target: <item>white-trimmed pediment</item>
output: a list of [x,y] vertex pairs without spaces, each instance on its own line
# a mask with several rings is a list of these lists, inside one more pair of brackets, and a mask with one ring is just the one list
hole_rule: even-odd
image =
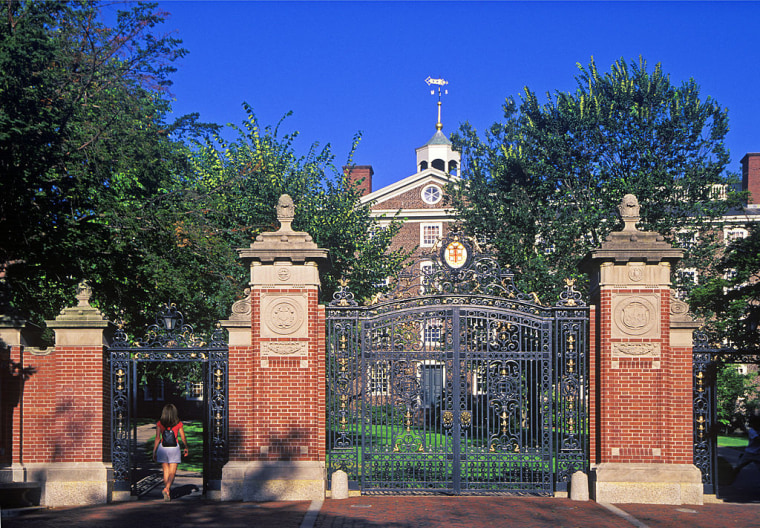
[[461,178],[448,174],[436,169],[428,168],[370,193],[362,197],[360,201],[364,204],[371,202],[375,203],[374,210],[382,208],[382,203],[400,196],[405,193],[417,189],[421,191],[423,187],[432,183],[438,184],[443,189],[447,184],[460,181]]

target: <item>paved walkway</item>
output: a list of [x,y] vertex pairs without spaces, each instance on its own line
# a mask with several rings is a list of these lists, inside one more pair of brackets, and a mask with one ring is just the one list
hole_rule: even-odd
[[[417,496],[366,496],[340,500],[253,503],[205,501],[200,492],[201,479],[192,473],[178,476],[173,489],[174,498],[169,504],[162,501],[159,486],[137,501],[96,506],[31,510],[21,512],[3,512],[0,528],[186,528],[222,526],[226,528],[249,527],[294,528],[408,528],[439,527],[496,528],[504,526],[527,528],[597,527],[604,528],[714,528],[719,527],[760,528],[760,469],[753,465],[745,468],[731,485],[724,485],[720,490],[725,502],[700,506],[638,505],[630,504],[604,505],[593,502],[576,502],[568,499],[500,496],[471,497]],[[738,454],[721,449],[720,456],[733,463]]]
[[712,528],[721,527],[760,528],[760,503],[742,504],[709,504],[701,506],[627,505],[607,506],[591,502],[574,502],[568,499],[503,497],[376,496],[310,503],[306,501],[257,503],[211,502],[200,500],[175,500],[169,503],[154,499],[99,506],[40,510],[2,519],[1,528],[57,528],[76,527],[99,528],[186,528],[222,526],[226,528],[249,527],[294,528],[366,528],[388,527],[397,528],[445,527],[488,528],[502,527],[547,528],[569,527],[640,528]]

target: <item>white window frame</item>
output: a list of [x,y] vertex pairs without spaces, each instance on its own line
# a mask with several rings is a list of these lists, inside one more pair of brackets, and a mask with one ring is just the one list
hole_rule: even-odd
[[487,394],[488,364],[485,360],[477,363],[477,368],[473,369],[472,374],[472,394],[475,396]]
[[[432,247],[442,238],[443,225],[440,221],[436,223],[420,223],[420,247]],[[425,232],[426,228],[433,228],[437,229],[437,235],[434,240],[430,241],[426,241]]]
[[[438,203],[442,200],[443,194],[442,190],[439,185],[433,184],[429,184],[424,186],[421,192],[421,197],[424,203],[431,205],[434,205]],[[437,193],[437,199],[432,200],[427,197],[428,191],[434,189]]]
[[433,261],[423,261],[419,263],[420,271],[420,278],[419,293],[424,295],[425,291],[424,279],[428,276],[429,272],[433,270]]
[[442,341],[445,337],[444,330],[444,321],[441,319],[425,319],[421,324],[421,334],[422,344],[429,349],[439,349],[442,345]]
[[747,229],[739,227],[726,227],[723,231],[723,237],[725,245],[729,245],[733,242],[737,240],[746,238],[749,234]]
[[676,239],[680,247],[684,249],[689,249],[693,247],[697,244],[698,236],[697,231],[685,230],[681,230],[676,234]]
[[371,395],[386,396],[390,394],[390,366],[387,361],[380,361],[367,366],[368,386]]
[[[683,276],[689,276],[692,278],[691,285],[699,285],[699,273],[697,268],[682,268],[676,270],[676,274],[678,275],[681,282],[683,282]],[[677,299],[683,300],[686,296],[687,292],[682,290],[678,290],[675,295]]]

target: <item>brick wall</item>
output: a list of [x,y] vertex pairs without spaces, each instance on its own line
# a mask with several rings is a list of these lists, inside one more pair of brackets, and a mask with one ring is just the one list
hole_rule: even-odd
[[760,153],[748,153],[741,159],[742,169],[742,190],[751,192],[748,200],[748,204],[755,205],[760,205]]
[[[58,347],[47,355],[33,354],[19,347],[13,347],[10,359],[16,363],[20,363],[32,373],[24,383],[21,398],[17,405],[3,410],[10,414],[12,437],[10,449],[6,448],[5,463],[103,462],[109,456],[107,423],[108,419],[107,392],[103,347],[73,347]],[[3,405],[14,400],[15,395],[3,393]]]

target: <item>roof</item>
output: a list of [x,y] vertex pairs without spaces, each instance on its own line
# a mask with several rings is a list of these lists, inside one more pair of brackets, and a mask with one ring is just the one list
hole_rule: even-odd
[[431,138],[424,146],[433,145],[452,145],[452,144],[441,130],[437,130]]

